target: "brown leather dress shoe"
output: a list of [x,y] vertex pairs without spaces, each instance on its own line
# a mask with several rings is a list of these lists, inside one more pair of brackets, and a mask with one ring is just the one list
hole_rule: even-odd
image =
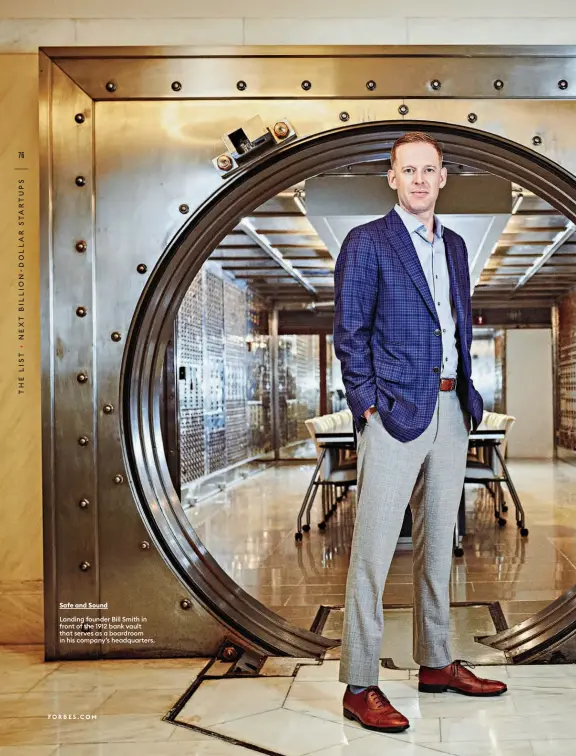
[[364,728],[381,732],[395,733],[405,731],[409,726],[409,721],[391,705],[387,698],[377,686],[372,686],[361,692],[353,695],[347,686],[343,701],[343,711],[345,719],[357,721]]
[[466,662],[456,661],[444,668],[438,669],[421,666],[419,673],[419,691],[429,693],[440,693],[450,690],[464,695],[484,697],[499,695],[507,691],[507,685],[499,681],[479,678],[466,667],[472,667]]

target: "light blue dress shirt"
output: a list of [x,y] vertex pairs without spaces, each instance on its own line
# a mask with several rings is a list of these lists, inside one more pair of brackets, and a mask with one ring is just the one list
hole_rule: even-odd
[[426,227],[419,219],[396,204],[395,211],[399,215],[411,236],[413,242],[435,304],[442,332],[443,362],[441,377],[448,378],[457,378],[458,354],[456,339],[456,316],[451,296],[449,274],[443,237],[443,227],[438,218],[434,215],[434,233],[432,243],[428,240]]

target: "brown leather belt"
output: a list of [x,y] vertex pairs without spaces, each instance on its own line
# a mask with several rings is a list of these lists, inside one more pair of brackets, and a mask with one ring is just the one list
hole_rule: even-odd
[[446,392],[447,391],[452,391],[456,389],[456,379],[450,378],[441,378],[440,383],[440,391]]

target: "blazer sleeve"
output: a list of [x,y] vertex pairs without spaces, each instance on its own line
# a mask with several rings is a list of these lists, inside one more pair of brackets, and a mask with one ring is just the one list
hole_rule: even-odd
[[[466,274],[467,296],[467,300],[466,305],[467,309],[466,344],[466,348],[470,354],[473,338],[473,325],[471,295],[471,286],[469,270],[468,253],[465,241],[463,238],[461,242],[462,244],[464,269]],[[472,431],[476,430],[480,422],[473,417],[472,418]],[[476,393],[481,404],[480,410],[482,413],[483,405],[483,401],[481,396],[477,391]],[[470,376],[470,385],[473,389],[474,387],[472,379]]]
[[464,269],[466,273],[467,297],[466,308],[467,306],[467,318],[466,339],[467,343],[466,346],[469,353],[470,351],[473,339],[472,316],[471,289],[467,246],[465,242],[462,238],[462,247],[464,255]]
[[376,307],[378,291],[378,264],[374,242],[363,227],[357,227],[350,232],[344,241],[335,266],[335,299],[334,346],[336,354],[341,363],[343,380],[346,390],[348,403],[356,421],[360,422],[364,412],[371,406],[376,404],[376,384],[372,360],[371,337]]

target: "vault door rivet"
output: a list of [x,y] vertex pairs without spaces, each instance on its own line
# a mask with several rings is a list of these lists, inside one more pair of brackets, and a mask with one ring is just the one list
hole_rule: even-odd
[[87,446],[89,442],[89,441],[88,437],[84,436],[83,436],[78,439],[78,444],[83,447]]
[[182,87],[182,86],[181,82],[177,81],[174,81],[171,86],[172,90],[176,92],[181,91]]
[[142,264],[138,264],[137,268],[137,272],[141,274],[143,274],[147,272],[147,267],[145,264],[141,263]]
[[476,113],[469,113],[467,118],[470,123],[474,123],[477,121],[478,117]]
[[118,332],[116,331],[112,333],[111,336],[112,341],[117,342],[121,341],[121,334]]
[[290,130],[288,126],[285,122],[277,122],[274,126],[274,133],[278,138],[282,139],[288,136]]
[[150,543],[147,541],[142,541],[140,544],[140,549],[144,551],[150,549]]
[[498,79],[494,81],[494,87],[496,90],[500,90],[504,87],[504,83],[502,80]]
[[568,81],[564,79],[563,79],[558,82],[558,88],[561,90],[566,90],[568,87]]
[[124,481],[124,479],[122,475],[120,474],[116,474],[113,479],[113,482],[118,485],[123,483]]
[[84,176],[77,176],[75,180],[75,184],[79,187],[82,187],[86,185],[86,180]]
[[405,104],[403,104],[399,106],[398,111],[400,114],[404,116],[404,115],[408,114],[409,110],[408,106]]
[[81,318],[85,317],[87,314],[87,310],[84,306],[80,306],[76,308],[76,315]]
[[112,81],[110,81],[106,83],[105,87],[108,92],[115,92],[117,87],[116,83]]
[[533,145],[538,146],[542,144],[542,138],[539,136],[537,135],[533,137],[532,141]]
[[187,599],[183,599],[180,603],[181,608],[185,610],[189,610],[192,606],[191,601]]
[[312,85],[310,81],[308,80],[304,80],[301,85],[301,88],[305,91],[309,91],[312,87]]
[[83,509],[84,509],[88,508],[89,504],[89,499],[88,501],[85,497],[78,502],[78,506]]
[[226,646],[222,652],[222,658],[227,661],[235,661],[238,657],[239,654],[237,649],[233,646]]
[[186,204],[181,204],[179,207],[179,209],[180,213],[185,214],[187,214],[189,211],[189,206]]
[[436,91],[441,89],[441,82],[437,79],[433,79],[431,82],[431,88]]
[[114,410],[114,409],[113,405],[109,404],[105,404],[103,408],[103,412],[106,414],[112,414]]
[[220,170],[225,171],[229,171],[233,167],[233,163],[231,158],[228,155],[224,154],[217,157],[217,165]]
[[350,119],[350,116],[348,112],[344,111],[339,114],[339,117],[341,121],[346,122]]
[[83,240],[81,240],[76,243],[75,248],[77,252],[82,253],[86,251],[87,249],[87,242]]
[[76,123],[81,124],[85,122],[85,117],[83,113],[78,113],[75,115],[75,119]]
[[88,561],[84,561],[80,563],[79,568],[82,571],[86,571],[90,570],[91,566],[91,565]]
[[370,91],[374,91],[376,88],[376,82],[373,80],[368,80],[366,84],[366,88]]
[[77,376],[77,381],[81,384],[83,384],[87,382],[88,378],[87,374],[85,373],[79,373]]
[[243,91],[246,90],[247,86],[246,82],[242,80],[241,80],[237,82],[236,86],[239,91]]

